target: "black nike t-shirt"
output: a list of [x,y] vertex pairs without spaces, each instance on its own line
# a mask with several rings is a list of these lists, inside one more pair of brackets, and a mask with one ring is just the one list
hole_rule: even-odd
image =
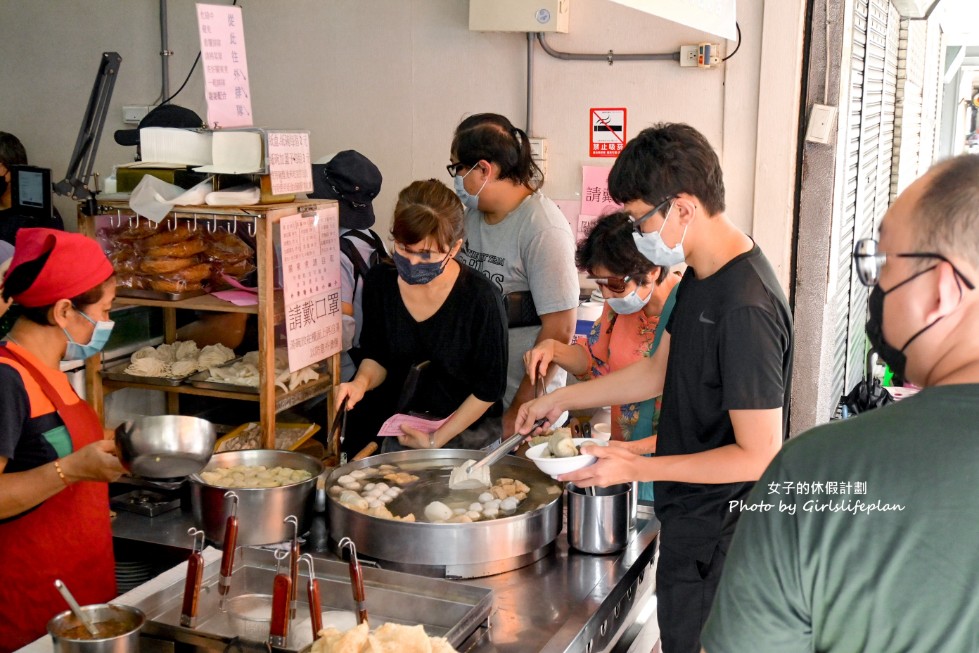
[[[793,346],[791,312],[772,267],[756,244],[750,251],[737,256],[711,276],[697,280],[693,269],[688,267],[678,291],[676,303],[666,328],[671,336],[658,436],[657,455],[693,454],[717,448],[736,442],[728,410],[788,408]],[[738,515],[729,509],[729,501],[746,496],[753,483],[701,484],[657,481],[654,488],[657,517],[673,532],[674,544],[694,549],[733,527]],[[787,410],[783,410],[783,438],[787,421]]]

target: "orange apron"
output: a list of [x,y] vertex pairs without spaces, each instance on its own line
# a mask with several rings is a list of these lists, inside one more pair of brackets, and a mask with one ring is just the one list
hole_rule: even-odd
[[[68,607],[52,585],[55,579],[62,579],[81,605],[106,602],[117,596],[107,484],[102,482],[78,482],[46,500],[33,510],[0,525],[0,653],[13,651],[44,635],[48,620]],[[36,366],[5,347],[0,346],[0,356],[15,361],[28,371],[54,406],[70,435],[74,452],[104,437],[101,423],[91,406],[81,400],[69,406]]]

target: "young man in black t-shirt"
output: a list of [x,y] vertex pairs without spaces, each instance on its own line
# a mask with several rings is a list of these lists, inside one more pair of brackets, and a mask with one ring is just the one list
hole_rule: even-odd
[[716,154],[701,133],[684,124],[662,124],[646,129],[626,145],[609,174],[609,192],[636,219],[636,247],[655,264],[668,266],[686,262],[687,266],[661,345],[653,356],[611,375],[565,388],[521,407],[516,426],[525,432],[538,417],[555,418],[564,410],[639,401],[663,394],[656,455],[649,459],[632,453],[628,442],[587,450],[599,458],[596,464],[559,478],[583,487],[637,481],[655,481],[655,508],[662,526],[656,584],[659,624],[664,653],[699,652],[700,632],[708,613],[739,512],[736,507],[780,448],[785,433],[792,358],[792,330],[790,309],[772,268],[756,244],[725,216],[723,177]]

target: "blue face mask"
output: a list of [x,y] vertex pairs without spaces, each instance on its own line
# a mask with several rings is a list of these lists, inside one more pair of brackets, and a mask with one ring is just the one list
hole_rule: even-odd
[[392,249],[392,256],[399,275],[405,282],[411,285],[421,285],[429,283],[440,275],[444,270],[449,259],[449,253],[443,260],[424,263],[413,263],[408,259],[397,252],[396,249]]
[[80,344],[74,341],[66,329],[62,329],[68,339],[67,349],[62,359],[66,361],[84,360],[97,354],[102,350],[108,340],[114,325],[114,321],[100,321],[96,322],[83,312],[74,309],[87,320],[96,326],[88,344]]
[[475,195],[470,194],[464,187],[464,178],[479,166],[477,166],[470,169],[466,174],[461,177],[456,175],[453,179],[455,192],[465,207],[474,210],[478,210],[478,197],[488,181],[488,176],[484,181],[482,185]]
[[611,297],[605,300],[609,307],[616,313],[620,315],[628,315],[636,313],[642,310],[648,303],[652,295],[651,289],[645,300],[638,295],[639,288],[638,284],[636,289],[624,297]]
[[686,226],[680,240],[673,248],[666,246],[661,234],[667,223],[674,204],[671,204],[666,214],[663,225],[658,231],[646,234],[633,233],[633,238],[640,253],[655,265],[669,267],[685,262],[685,255],[682,245],[686,232]]

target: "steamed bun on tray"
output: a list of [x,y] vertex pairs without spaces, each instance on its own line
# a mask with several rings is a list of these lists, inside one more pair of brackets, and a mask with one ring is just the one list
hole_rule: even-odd
[[386,623],[371,633],[367,624],[362,624],[344,632],[331,627],[324,628],[319,634],[319,638],[312,644],[311,653],[457,653],[445,638],[427,636],[422,625],[408,626],[391,623]]

